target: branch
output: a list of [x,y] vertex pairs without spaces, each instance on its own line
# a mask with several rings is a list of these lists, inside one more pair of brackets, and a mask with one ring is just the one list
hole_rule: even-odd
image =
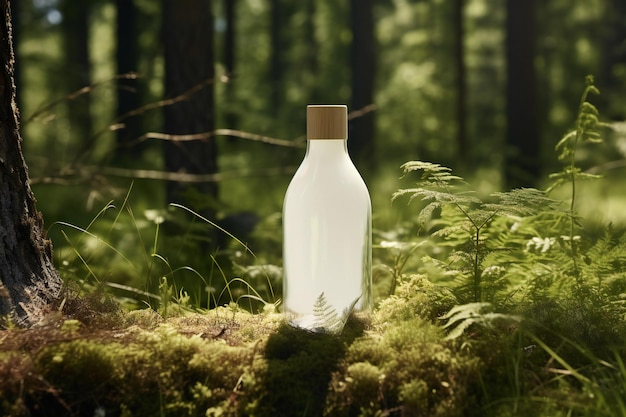
[[279,146],[299,148],[305,147],[305,144],[297,140],[284,140],[237,130],[229,129],[217,129],[210,132],[205,132],[193,134],[185,134],[179,135],[154,132],[149,132],[139,137],[137,141],[140,142],[149,139],[165,140],[167,141],[182,142],[200,140],[205,140],[217,136],[229,136]]
[[89,93],[101,86],[120,79],[137,79],[138,75],[132,71],[128,73],[118,74],[111,78],[85,86],[77,90],[41,106],[36,109],[29,117],[22,121],[23,125],[28,123],[64,101],[70,101],[74,100],[82,95]]
[[223,173],[203,174],[193,174],[182,172],[171,172],[154,170],[136,169],[128,169],[112,167],[86,166],[76,168],[63,169],[63,175],[51,176],[31,179],[31,184],[49,184],[53,183],[68,184],[70,179],[83,178],[88,178],[97,175],[125,178],[167,181],[189,183],[201,183],[220,182],[242,178],[268,176],[286,175],[293,174],[295,167],[280,167],[248,172],[236,171]]

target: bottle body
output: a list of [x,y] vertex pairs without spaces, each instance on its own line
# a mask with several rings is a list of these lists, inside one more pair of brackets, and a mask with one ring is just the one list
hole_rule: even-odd
[[284,266],[283,293],[283,309],[289,321],[296,326],[314,330],[338,330],[327,327],[337,327],[352,310],[361,311],[370,309],[371,303],[371,204],[367,187],[348,155],[345,138],[328,140],[308,140],[306,156],[293,178],[286,192],[283,209],[283,252]]

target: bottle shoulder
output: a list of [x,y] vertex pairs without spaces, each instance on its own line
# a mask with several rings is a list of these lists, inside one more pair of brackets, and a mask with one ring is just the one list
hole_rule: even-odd
[[296,171],[288,187],[307,185],[311,187],[329,185],[337,187],[350,187],[367,188],[365,183],[362,177],[356,168],[351,162],[348,164],[328,164],[324,165],[316,164],[311,164],[304,162]]

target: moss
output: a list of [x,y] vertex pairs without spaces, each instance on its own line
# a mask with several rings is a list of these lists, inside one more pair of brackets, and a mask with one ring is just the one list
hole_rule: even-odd
[[[98,413],[119,417],[186,416],[422,416],[437,417],[514,415],[516,410],[523,415],[533,415],[539,408],[527,398],[518,398],[534,386],[531,379],[554,380],[553,375],[540,375],[548,358],[520,350],[525,344],[514,331],[473,332],[473,338],[457,342],[445,340],[443,329],[432,319],[438,308],[429,309],[426,299],[450,300],[439,288],[429,287],[418,275],[404,279],[393,299],[382,303],[369,322],[350,317],[342,333],[336,335],[314,333],[284,325],[281,316],[271,312],[253,315],[232,307],[221,307],[204,313],[164,319],[151,311],[124,313],[121,322],[110,328],[86,324],[77,318],[50,320],[46,327],[0,331],[0,415],[13,417],[32,416],[92,416]],[[544,384],[536,393],[556,400],[541,407],[538,415],[561,415],[568,398],[583,398],[584,392],[572,382],[563,386]]]
[[269,337],[265,349],[265,358],[267,362],[267,367],[263,377],[262,383],[266,390],[262,395],[261,404],[257,411],[261,415],[273,416],[286,415],[315,416],[322,415],[329,382],[333,371],[344,354],[347,345],[353,338],[352,333],[347,331],[341,335],[315,333],[283,325],[277,331]]
[[373,337],[369,335],[356,340],[347,351],[338,371],[333,374],[325,414],[332,416],[374,415],[377,411],[387,415],[428,416],[453,416],[462,415],[465,408],[475,403],[470,390],[472,380],[477,380],[477,373],[480,368],[477,360],[458,351],[444,341],[440,328],[424,320],[417,318],[390,325],[383,336]]
[[[390,316],[390,322],[382,324],[380,313],[373,314],[375,326],[351,316],[342,333],[337,335],[313,333],[282,324],[282,317],[273,313],[255,315],[225,306],[206,313],[163,319],[149,311],[125,314],[123,324],[108,330],[86,325],[76,319],[57,322],[49,328],[17,331],[2,339],[4,353],[0,355],[0,414],[9,416],[54,415],[93,415],[98,411],[110,416],[169,416],[238,415],[270,416],[373,415],[401,413],[408,415],[452,416],[472,399],[464,385],[477,365],[442,341],[442,330],[427,320],[416,318],[405,320]],[[428,414],[411,414],[415,408],[424,409]]]
[[375,316],[375,322],[379,324],[399,321],[410,320],[416,316],[435,321],[449,311],[453,306],[458,304],[458,302],[453,294],[447,289],[437,285],[428,280],[425,275],[404,275],[397,286],[394,294],[381,302]]
[[[8,334],[1,338],[0,373],[0,416],[41,416],[88,415],[105,412],[107,416],[185,416],[212,415],[230,411],[252,409],[255,401],[247,398],[247,393],[257,384],[257,374],[266,369],[260,346],[274,324],[276,317],[267,317],[264,326],[257,326],[254,332],[249,329],[252,323],[264,320],[248,313],[235,312],[224,322],[224,311],[220,310],[184,318],[177,318],[157,325],[152,314],[132,313],[124,320],[128,327],[105,330],[84,326],[73,318],[49,328],[26,330]],[[29,343],[30,338],[39,339],[44,333],[46,342]],[[245,336],[238,336],[239,329],[248,329]],[[145,324],[147,328],[139,327],[137,323]],[[243,341],[253,336],[255,341]]]

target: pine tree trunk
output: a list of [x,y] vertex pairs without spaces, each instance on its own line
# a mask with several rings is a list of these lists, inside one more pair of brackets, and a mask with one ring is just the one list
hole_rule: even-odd
[[[214,131],[214,95],[213,91],[214,75],[213,18],[210,0],[163,0],[163,27],[165,63],[165,95],[170,98],[184,96],[182,100],[164,108],[164,133],[175,135],[205,133]],[[191,174],[213,174],[217,172],[217,147],[213,137],[202,140],[180,142],[172,141],[166,142],[164,148],[166,170],[174,172],[183,172]],[[167,202],[178,202],[200,211],[211,218],[212,214],[209,208],[213,200],[217,199],[218,191],[217,183],[204,183],[195,185],[193,190],[181,183],[169,182],[167,188]],[[193,207],[188,194],[196,192],[206,197],[204,207]]]
[[539,131],[536,110],[536,82],[534,62],[535,56],[535,9],[534,0],[507,0],[507,31],[506,48],[507,70],[507,107],[506,111],[507,129],[507,149],[505,159],[505,180],[508,188],[529,187],[535,186],[540,176],[539,168],[541,164],[540,157],[540,148]]
[[[373,0],[350,0],[350,7],[351,24],[352,32],[351,57],[352,79],[351,106],[353,111],[359,111],[374,103],[374,87],[376,63],[375,56],[375,43],[373,9]],[[374,134],[374,112],[370,111],[350,121],[350,139],[348,143],[349,150],[357,165],[365,165],[369,168],[373,167],[375,162],[373,158]]]
[[284,103],[285,95],[285,71],[286,63],[285,52],[287,48],[287,44],[284,33],[285,31],[284,27],[287,22],[284,10],[285,6],[283,0],[269,0],[270,16],[270,62],[269,73],[271,85],[270,100],[272,114],[278,116]]
[[[138,11],[133,0],[116,0],[117,17],[116,32],[116,61],[117,67],[116,72],[118,76],[138,71],[137,38],[137,21]],[[141,126],[139,116],[132,116],[122,120],[124,127],[116,131],[117,141],[117,157],[118,161],[131,160],[135,161],[140,158],[144,147],[134,143],[141,134]],[[117,80],[117,106],[116,113],[118,118],[140,107],[141,103],[137,80],[133,78],[122,77]]]
[[605,27],[605,32],[603,46],[603,56],[601,78],[597,83],[603,87],[600,88],[602,93],[598,100],[602,104],[603,114],[612,120],[621,121],[626,118],[626,110],[624,109],[623,100],[624,78],[623,74],[626,67],[626,2],[623,0],[610,0],[605,3],[605,17],[604,21]]
[[225,87],[225,99],[226,103],[224,117],[225,127],[231,129],[237,129],[238,123],[237,113],[234,109],[234,103],[236,99],[235,94],[234,85],[236,77],[235,67],[236,63],[236,30],[237,0],[224,0],[223,3],[226,25],[224,37],[224,65],[228,81]]
[[17,111],[15,107],[15,92],[13,76],[13,53],[12,46],[9,1],[0,0],[0,5],[3,16],[0,23],[0,58],[3,65],[0,75],[0,315],[13,315],[16,322],[20,324],[34,324],[46,309],[48,304],[58,296],[61,286],[61,281],[52,263],[52,245],[45,237],[41,213],[37,211],[34,196],[29,184],[28,171],[22,154]]
[[[92,0],[84,0],[73,2],[65,0],[61,4],[61,10],[63,14],[63,21],[61,25],[63,51],[65,62],[69,64],[65,69],[65,77],[64,82],[68,91],[72,93],[91,85],[91,66],[89,50],[89,23],[92,6]],[[67,101],[68,111],[68,118],[71,122],[71,131],[72,137],[82,144],[88,144],[92,140],[93,128],[91,113],[91,95],[87,93]]]
[[[304,23],[304,39],[305,53],[304,58],[305,66],[312,80],[318,80],[319,64],[319,48],[316,36],[316,26],[315,21],[316,13],[316,5],[315,0],[306,0],[304,7],[306,12],[306,19]],[[315,82],[309,82],[309,103],[317,103],[325,101],[321,95],[322,95],[320,86]]]
[[455,104],[456,110],[457,132],[457,159],[463,168],[472,167],[470,147],[468,142],[467,131],[466,103],[467,95],[465,53],[464,40],[465,42],[465,29],[464,18],[465,0],[455,0],[453,4],[453,34],[454,40],[453,49],[455,72],[456,77],[455,82],[457,95]]

